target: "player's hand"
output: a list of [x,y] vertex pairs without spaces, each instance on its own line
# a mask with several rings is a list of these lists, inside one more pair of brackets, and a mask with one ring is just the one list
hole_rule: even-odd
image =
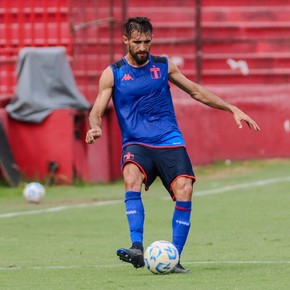
[[257,130],[255,131],[260,131],[260,128],[257,123],[246,114],[242,111],[239,109],[235,107],[235,110],[233,112],[233,116],[239,128],[242,128],[242,121],[246,122],[249,128],[252,129]]
[[102,129],[99,127],[95,127],[97,128],[93,128],[89,129],[86,135],[86,137],[85,141],[89,144],[93,144],[96,139],[101,137],[102,135]]

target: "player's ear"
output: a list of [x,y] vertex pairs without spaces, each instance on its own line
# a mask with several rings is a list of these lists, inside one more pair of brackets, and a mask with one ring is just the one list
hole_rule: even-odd
[[124,35],[123,36],[123,42],[127,45],[129,41],[128,37]]

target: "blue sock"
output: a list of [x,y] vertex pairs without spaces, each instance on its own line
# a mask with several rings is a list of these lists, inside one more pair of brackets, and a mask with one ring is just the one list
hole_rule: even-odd
[[172,223],[172,242],[176,247],[180,257],[182,252],[182,251],[187,239],[190,228],[190,221],[192,202],[190,201],[176,201],[175,209],[173,214]]
[[143,242],[144,222],[145,213],[144,215],[144,209],[141,197],[141,192],[128,191],[125,195],[125,201],[126,213],[130,231],[130,235],[132,243],[133,244],[139,244],[141,249],[142,247]]

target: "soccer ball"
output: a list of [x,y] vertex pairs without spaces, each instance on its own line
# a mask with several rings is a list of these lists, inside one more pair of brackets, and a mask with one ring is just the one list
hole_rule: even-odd
[[24,199],[28,202],[34,203],[38,203],[42,201],[45,195],[46,191],[44,186],[37,182],[32,182],[30,183],[29,183],[24,187],[23,192]]
[[172,269],[176,266],[179,260],[179,256],[178,251],[175,246],[171,243],[167,241],[160,240],[154,242],[148,246],[144,254],[144,260],[148,270],[155,274],[165,274],[170,273]]

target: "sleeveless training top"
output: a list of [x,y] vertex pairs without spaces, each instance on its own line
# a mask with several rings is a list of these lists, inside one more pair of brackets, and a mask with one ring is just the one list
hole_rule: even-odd
[[138,144],[152,146],[184,146],[184,140],[177,123],[168,82],[168,62],[166,57],[158,57],[149,55],[149,61],[145,66],[136,68],[127,63],[125,58],[115,63],[110,66],[114,75],[113,101],[118,120],[122,135],[122,141],[123,147],[130,144]]

